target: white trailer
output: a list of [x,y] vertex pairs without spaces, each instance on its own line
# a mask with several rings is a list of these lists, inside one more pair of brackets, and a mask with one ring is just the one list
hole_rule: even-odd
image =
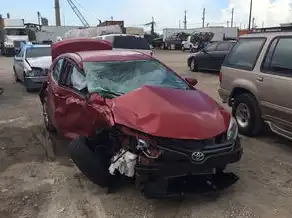
[[1,53],[4,55],[12,55],[15,53],[15,49],[19,47],[22,41],[23,42],[27,42],[28,40],[28,35],[24,24],[24,20],[23,19],[19,19],[1,18],[0,21],[0,43]]

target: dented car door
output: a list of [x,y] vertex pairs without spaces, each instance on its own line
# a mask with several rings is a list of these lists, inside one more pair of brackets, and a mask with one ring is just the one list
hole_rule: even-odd
[[61,78],[60,85],[54,94],[55,98],[55,111],[54,116],[56,121],[56,125],[61,134],[68,138],[73,139],[80,135],[87,136],[91,134],[91,124],[92,120],[89,116],[87,108],[87,88],[85,78],[85,76],[73,61],[66,60],[66,65],[63,72],[61,74]]

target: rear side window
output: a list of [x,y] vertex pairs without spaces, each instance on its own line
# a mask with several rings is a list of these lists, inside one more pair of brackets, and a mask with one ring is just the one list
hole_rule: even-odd
[[271,70],[276,73],[281,74],[288,75],[286,76],[292,77],[292,57],[291,59],[292,51],[292,38],[280,38],[277,44],[272,57],[270,67]]
[[64,59],[62,58],[58,60],[55,65],[53,69],[53,75],[54,79],[58,82],[60,78],[61,70],[63,65]]
[[232,43],[220,43],[217,48],[218,51],[228,51],[232,49],[230,48],[232,48],[234,44]]
[[245,39],[240,39],[235,45],[226,59],[223,64],[224,66],[242,69],[252,71],[256,63],[258,57],[266,39],[264,38],[243,38]]
[[115,36],[112,44],[113,48],[133,49],[150,50],[150,46],[148,42],[145,38],[133,36]]

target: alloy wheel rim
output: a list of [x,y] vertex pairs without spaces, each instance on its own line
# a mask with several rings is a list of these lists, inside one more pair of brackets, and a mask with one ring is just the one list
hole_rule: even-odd
[[249,124],[251,115],[250,110],[246,104],[242,103],[241,103],[237,106],[235,115],[238,125],[243,128],[247,127]]
[[192,60],[191,65],[192,70],[196,69],[195,68],[195,62],[196,61]]

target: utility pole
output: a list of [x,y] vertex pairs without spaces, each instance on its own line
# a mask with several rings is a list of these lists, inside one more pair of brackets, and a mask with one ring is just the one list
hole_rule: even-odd
[[184,29],[187,29],[187,12],[185,9],[184,14]]
[[255,18],[253,16],[252,23],[252,28],[255,28]]
[[37,11],[38,23],[40,26],[41,24],[41,15],[39,11]]
[[155,20],[154,22],[154,17],[152,17],[151,28],[151,34],[154,35],[155,31],[154,30]]
[[233,23],[234,13],[234,8],[232,8],[231,17],[231,27],[233,27]]
[[227,20],[227,27],[229,27],[229,20]]
[[203,12],[202,21],[202,26],[204,29],[205,23],[205,8],[203,8]]
[[55,1],[55,18],[56,26],[61,26],[60,11],[60,7],[59,0],[55,0],[54,3]]
[[251,28],[251,23],[252,9],[252,0],[250,0],[250,8],[249,17],[248,30],[252,29]]

